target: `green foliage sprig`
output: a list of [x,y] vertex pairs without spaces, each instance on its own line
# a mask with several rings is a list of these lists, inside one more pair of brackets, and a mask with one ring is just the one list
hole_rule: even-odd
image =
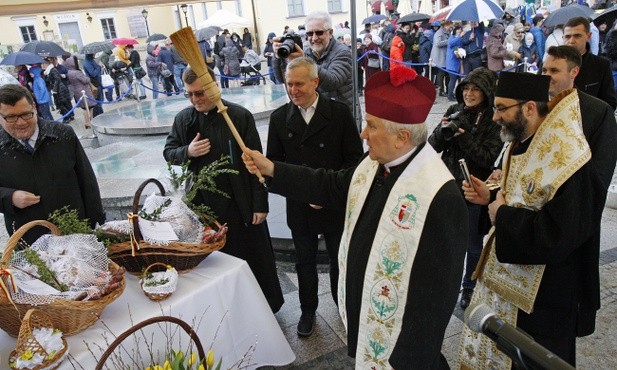
[[26,249],[22,251],[22,252],[26,261],[37,268],[38,274],[38,278],[45,283],[51,286],[60,291],[64,292],[68,290],[68,287],[57,280],[55,275],[52,270],[48,268],[44,261],[41,258],[36,251],[30,249]]
[[[212,210],[207,205],[201,204],[199,205],[192,203],[199,191],[206,191],[223,196],[223,197],[230,198],[229,194],[216,188],[215,178],[219,175],[224,174],[231,174],[238,175],[238,171],[228,167],[230,163],[228,155],[224,155],[219,159],[214,161],[204,166],[199,172],[195,178],[190,190],[186,194],[184,200],[191,210],[197,214],[203,224],[211,224],[216,220],[216,216]],[[180,175],[175,174],[177,179],[181,179],[180,184],[190,176],[185,174],[185,168],[188,172],[188,168],[189,160],[182,165],[182,171]],[[172,168],[169,166],[170,174]]]
[[162,212],[162,210],[170,205],[171,205],[172,201],[171,199],[166,199],[160,206],[155,209],[150,213],[145,212],[143,209],[139,211],[139,217],[140,217],[146,220],[153,221],[158,221]]
[[167,162],[167,166],[171,185],[173,190],[178,190],[186,181],[192,177],[193,173],[189,170],[190,160],[185,161],[181,166],[180,174],[173,170],[171,161]]
[[58,227],[63,235],[78,234],[92,234],[93,230],[90,226],[87,219],[80,219],[76,209],[70,209],[68,205],[54,211],[49,215],[48,220]]

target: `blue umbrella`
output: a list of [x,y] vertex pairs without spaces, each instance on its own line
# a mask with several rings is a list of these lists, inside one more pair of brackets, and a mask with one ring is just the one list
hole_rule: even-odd
[[15,66],[20,65],[24,65],[29,64],[27,65],[38,64],[45,62],[40,56],[31,52],[23,51],[14,52],[9,54],[1,61],[0,60],[0,65],[11,65]]
[[500,5],[490,0],[464,0],[464,1],[455,6],[445,19],[455,21],[474,21],[478,22],[486,20],[502,18],[504,12],[500,6]]
[[587,6],[580,5],[576,4],[566,6],[562,7],[550,13],[543,23],[543,26],[549,27],[553,27],[560,24],[564,24],[568,22],[571,18],[577,17],[581,17],[590,18],[594,11]]
[[388,18],[384,15],[379,14],[375,14],[366,18],[362,21],[362,24],[367,24],[378,23],[382,20],[387,19]]

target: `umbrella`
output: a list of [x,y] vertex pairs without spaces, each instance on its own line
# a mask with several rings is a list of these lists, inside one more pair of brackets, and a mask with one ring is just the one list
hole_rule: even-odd
[[95,54],[99,52],[112,50],[115,46],[114,45],[111,41],[96,41],[98,42],[93,42],[85,45],[80,48],[79,53],[82,54]]
[[348,28],[335,28],[333,32],[333,37],[336,39],[340,38],[338,37],[343,37],[343,35],[347,34],[351,34],[351,30]]
[[128,38],[122,37],[124,38],[118,38],[111,40],[112,44],[117,45],[134,45],[139,43],[138,41],[132,38]]
[[576,4],[574,5],[570,5],[560,8],[555,11],[550,13],[543,23],[543,26],[549,27],[553,27],[557,25],[564,24],[572,18],[581,16],[582,17],[589,18],[593,13],[593,9],[586,6]]
[[14,77],[8,72],[2,69],[0,69],[0,86],[7,84],[19,84],[18,80]]
[[375,14],[373,15],[368,17],[363,20],[361,24],[367,24],[378,23],[382,20],[386,19],[388,18],[384,15],[379,14]]
[[406,23],[412,23],[426,21],[430,19],[430,16],[426,14],[422,13],[410,13],[400,18],[397,22],[397,24]]
[[33,41],[24,45],[19,51],[26,51],[34,53],[42,57],[56,57],[66,53],[66,51],[56,43],[49,41]]
[[615,5],[611,7],[607,9],[606,9],[599,14],[597,14],[593,20],[593,23],[597,26],[601,25],[601,24],[605,23],[610,27],[611,27],[617,18],[617,5]]
[[29,64],[27,65],[35,64],[39,64],[44,62],[41,56],[38,55],[31,52],[21,51],[17,51],[19,52],[14,52],[7,55],[5,57],[0,63],[0,65],[15,65],[13,66]]
[[211,27],[206,27],[195,31],[195,36],[198,41],[208,40],[210,39],[218,33],[220,29],[220,27],[214,26],[209,26]]
[[430,20],[429,18],[429,23],[433,23],[437,21],[441,21],[445,20],[447,16],[450,12],[454,6],[447,6],[432,14]]
[[146,39],[146,43],[147,42],[159,41],[167,39],[167,36],[163,35],[165,34],[158,33],[156,33],[151,35]]
[[490,0],[464,0],[453,8],[446,18],[446,20],[457,21],[474,21],[478,22],[486,20],[502,18],[504,12],[500,6],[500,5]]

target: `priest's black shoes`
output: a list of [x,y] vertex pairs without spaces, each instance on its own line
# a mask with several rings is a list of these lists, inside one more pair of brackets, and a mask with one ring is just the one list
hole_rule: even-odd
[[315,314],[314,312],[306,312],[302,314],[300,320],[297,326],[297,332],[298,336],[303,337],[307,337],[311,335],[314,330]]
[[465,288],[464,288],[462,292],[460,303],[460,307],[465,310],[469,305],[470,304],[473,292],[473,289]]

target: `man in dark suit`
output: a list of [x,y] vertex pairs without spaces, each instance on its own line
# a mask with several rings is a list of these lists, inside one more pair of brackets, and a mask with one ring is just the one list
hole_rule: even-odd
[[[361,140],[348,107],[344,104],[327,98],[316,92],[319,83],[318,70],[315,62],[308,58],[303,57],[292,60],[287,66],[285,80],[291,101],[272,113],[270,120],[267,150],[267,157],[274,160],[316,168],[324,168],[330,170],[338,170],[356,165],[363,152]],[[338,267],[337,255],[343,229],[344,211],[340,210],[323,209],[320,205],[309,204],[287,199],[287,223],[291,230],[296,252],[296,268],[298,276],[300,302],[302,313],[297,329],[298,336],[310,336],[313,331],[315,312],[318,306],[318,280],[316,262],[319,234],[323,234],[330,261],[330,276],[331,292],[335,302],[337,301]]]
[[610,64],[607,59],[594,55],[589,50],[589,41],[591,37],[590,24],[586,18],[582,17],[574,17],[565,24],[563,38],[564,44],[572,46],[578,50],[582,56],[582,64],[579,72],[575,80],[575,86],[581,91],[598,98],[604,101],[608,104],[615,110],[617,103]]
[[[65,125],[55,123],[37,117],[36,106],[30,91],[18,84],[10,84],[0,87],[0,212],[4,214],[6,229],[11,234],[29,221],[47,219],[49,214],[66,206],[78,212],[79,219],[87,219],[91,227],[104,222],[105,216],[96,177],[82,146],[73,129]],[[28,243],[32,243],[48,230],[42,227],[36,227],[27,232],[23,239]]]

